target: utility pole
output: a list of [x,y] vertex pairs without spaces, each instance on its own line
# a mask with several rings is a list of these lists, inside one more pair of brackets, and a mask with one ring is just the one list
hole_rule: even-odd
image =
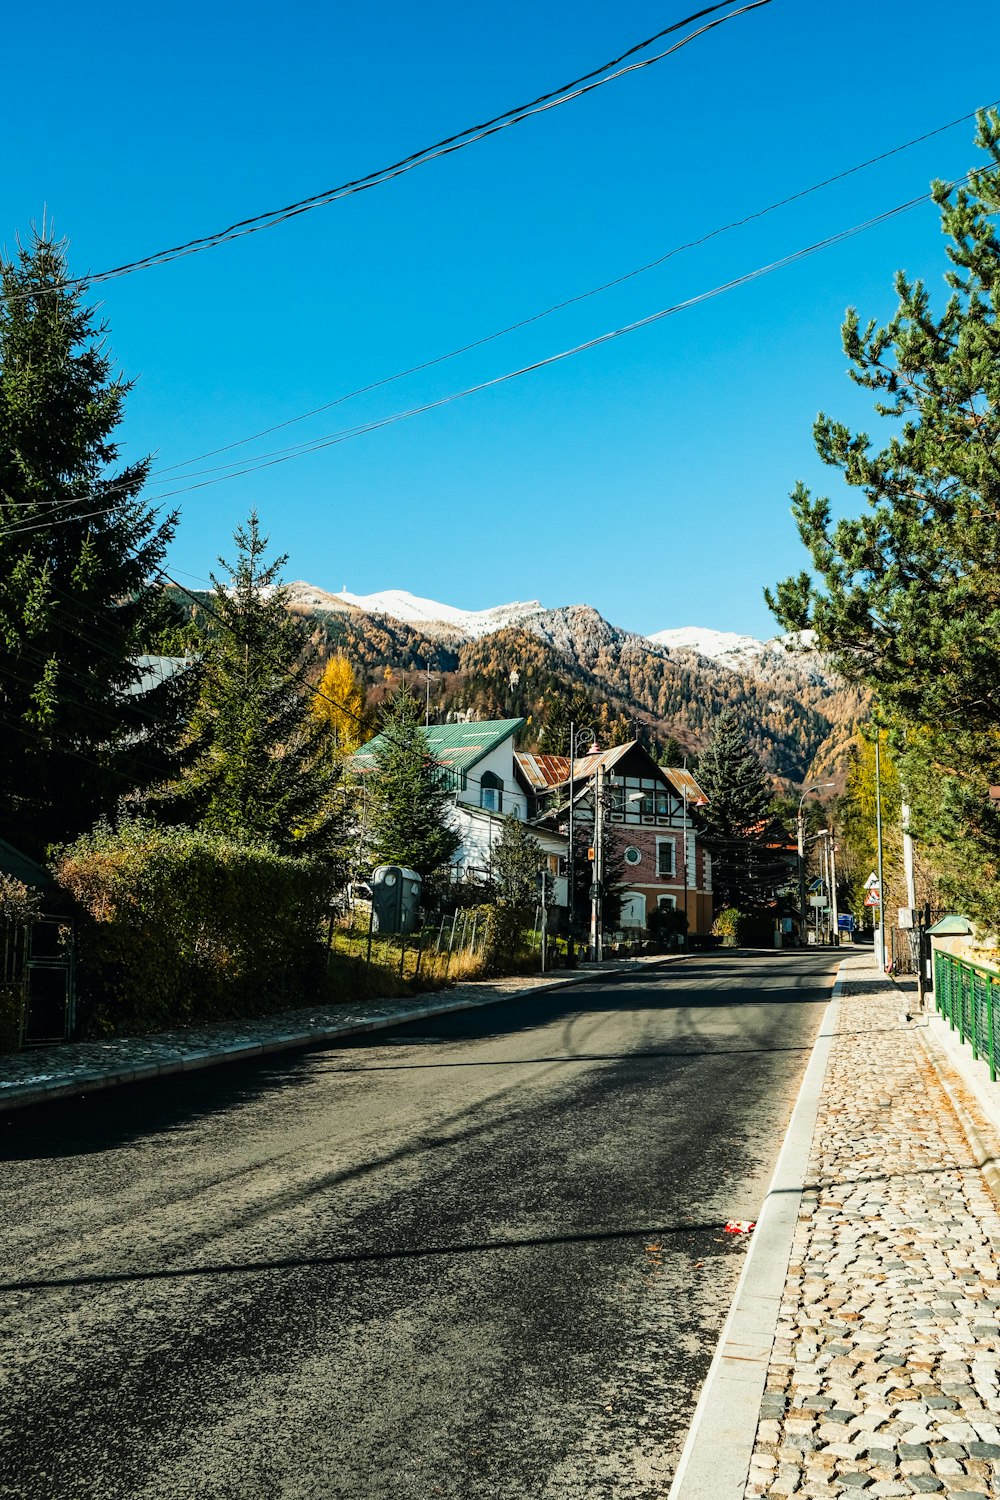
[[833,783],[822,783],[805,788],[800,797],[797,816],[797,842],[800,921],[800,941],[807,936],[805,884],[805,846],[803,805],[806,797],[813,792],[833,786]]
[[431,683],[438,674],[433,674],[428,666],[425,670],[425,727],[429,727],[430,697],[430,691]]
[[603,829],[603,767],[599,763],[594,780],[594,855],[591,894],[591,950],[595,963],[602,961]]
[[575,916],[575,860],[574,837],[574,789],[576,734],[576,725],[571,721],[570,726],[569,807],[568,826],[569,830],[568,867],[568,919],[569,929],[567,947],[567,967],[575,968],[575,943],[574,938]]
[[883,876],[883,851],[880,748],[881,728],[876,724],[875,759],[876,806],[877,867],[879,898],[879,951],[878,962],[880,970],[884,973],[886,969],[885,930],[884,912],[885,908],[885,894]]
[[[689,927],[688,910],[688,891],[689,881],[688,858],[688,820],[687,816],[688,804],[686,777],[682,782],[682,848],[683,870],[683,908],[685,924],[685,930],[680,939],[681,946],[687,948],[687,932]],[[683,770],[686,774],[687,756],[683,756]]]

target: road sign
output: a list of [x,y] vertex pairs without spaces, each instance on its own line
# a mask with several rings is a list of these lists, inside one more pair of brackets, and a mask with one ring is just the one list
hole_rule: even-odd
[[843,931],[853,932],[855,928],[855,920],[853,915],[849,913],[840,913],[838,916],[838,928]]
[[874,886],[869,889],[864,899],[864,905],[867,907],[881,906],[881,899],[878,887]]
[[878,886],[878,875],[874,872],[869,875],[863,887],[867,890]]

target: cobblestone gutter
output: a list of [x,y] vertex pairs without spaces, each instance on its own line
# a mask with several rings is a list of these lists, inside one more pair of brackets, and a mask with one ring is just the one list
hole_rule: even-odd
[[[838,1029],[831,1051],[745,1494],[749,1496],[904,1496],[927,1493],[964,1500],[1000,1496],[1000,1215],[918,1032],[901,1018],[903,1002],[893,983],[858,971],[856,959],[847,970]],[[975,1121],[994,1156],[1000,1146],[984,1122]]]

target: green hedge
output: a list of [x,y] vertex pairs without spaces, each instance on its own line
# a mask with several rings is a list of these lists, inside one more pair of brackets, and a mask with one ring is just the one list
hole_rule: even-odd
[[321,919],[329,896],[329,876],[321,864],[276,854],[270,848],[184,828],[162,828],[135,820],[112,830],[104,825],[59,852],[53,873],[83,911],[78,934],[78,1013],[82,1030],[90,1035],[156,1029],[199,1021],[251,1016],[306,1000],[305,989],[322,975]]

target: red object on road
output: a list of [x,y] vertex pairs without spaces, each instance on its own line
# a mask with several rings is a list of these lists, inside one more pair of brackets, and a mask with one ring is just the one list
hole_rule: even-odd
[[755,1222],[751,1221],[743,1221],[733,1220],[727,1222],[724,1227],[725,1233],[736,1234],[748,1234],[752,1232],[755,1227]]

